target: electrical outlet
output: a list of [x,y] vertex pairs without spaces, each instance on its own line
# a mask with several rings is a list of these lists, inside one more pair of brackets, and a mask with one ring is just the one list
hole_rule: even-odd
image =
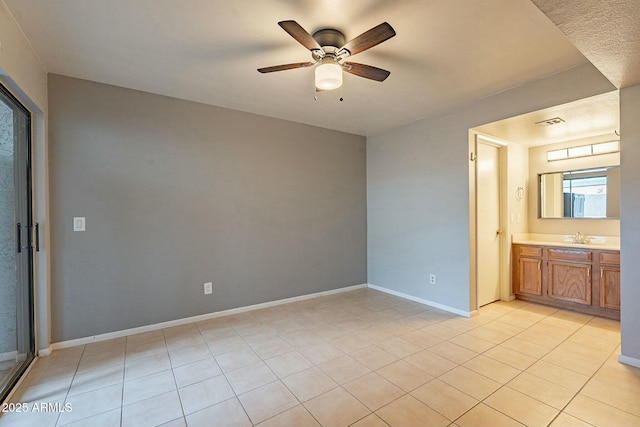
[[86,229],[86,221],[85,217],[73,217],[73,231],[85,231]]
[[430,274],[429,278],[429,282],[431,285],[435,285],[436,283],[436,275],[434,274]]
[[204,283],[204,293],[205,295],[212,294],[212,286],[213,286],[212,282],[208,282]]

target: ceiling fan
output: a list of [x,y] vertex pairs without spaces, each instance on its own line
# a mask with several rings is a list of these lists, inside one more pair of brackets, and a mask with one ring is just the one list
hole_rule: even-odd
[[345,44],[345,37],[343,33],[333,28],[320,29],[312,34],[308,32],[294,20],[277,22],[283,29],[303,46],[311,51],[313,61],[285,64],[257,69],[261,73],[267,73],[307,67],[317,65],[315,72],[316,90],[332,90],[342,86],[342,71],[361,77],[381,82],[390,75],[390,71],[368,65],[346,61],[347,58],[371,48],[383,42],[396,35],[394,29],[386,22],[378,25],[363,33]]

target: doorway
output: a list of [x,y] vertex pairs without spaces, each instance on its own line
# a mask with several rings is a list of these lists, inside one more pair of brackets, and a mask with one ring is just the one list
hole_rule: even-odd
[[502,218],[503,204],[502,190],[504,182],[505,158],[506,143],[498,140],[480,135],[476,135],[475,148],[475,170],[476,254],[477,303],[478,307],[500,300],[501,296],[503,268],[504,261],[503,250],[504,246],[503,239],[505,235],[504,222]]
[[4,86],[0,85],[0,400],[4,399],[34,357],[33,296],[33,252],[38,246],[38,227],[32,223],[31,140],[31,114]]

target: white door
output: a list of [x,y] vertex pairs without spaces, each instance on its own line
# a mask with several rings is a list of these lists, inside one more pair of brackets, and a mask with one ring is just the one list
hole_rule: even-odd
[[500,206],[499,156],[497,147],[478,141],[477,146],[476,174],[477,228],[477,237],[478,302],[479,306],[485,305],[500,299],[500,222],[499,218]]

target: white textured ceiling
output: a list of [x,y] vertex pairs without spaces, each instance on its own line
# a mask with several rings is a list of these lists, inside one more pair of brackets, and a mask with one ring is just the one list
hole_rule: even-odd
[[[522,145],[529,146],[542,145],[604,135],[610,135],[611,139],[619,139],[615,132],[619,131],[619,91],[615,91],[525,114],[477,127],[474,130],[484,134]],[[548,126],[542,126],[536,123],[559,117],[564,121]]]
[[[4,0],[49,72],[106,83],[362,135],[372,135],[459,105],[586,62],[585,58],[530,0],[260,0]],[[294,19],[310,32],[322,27],[332,27],[342,30],[348,40],[386,20],[397,31],[397,36],[357,56],[352,60],[390,70],[390,76],[383,84],[346,74],[342,90],[324,93],[317,102],[313,100],[313,67],[259,75],[256,68],[310,60],[310,54],[276,24],[279,20]]]
[[571,42],[619,89],[633,85],[640,84],[640,0],[532,0],[566,35]]

